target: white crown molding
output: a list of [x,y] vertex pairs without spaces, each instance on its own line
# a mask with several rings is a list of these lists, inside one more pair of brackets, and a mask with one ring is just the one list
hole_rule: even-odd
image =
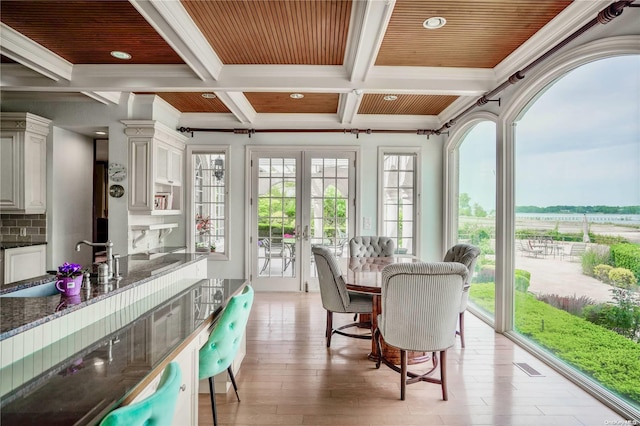
[[369,72],[374,65],[395,5],[395,0],[382,1],[368,0],[354,2],[352,6],[352,12],[344,64],[350,75],[349,79],[353,82],[365,81]]
[[223,67],[222,62],[207,41],[182,5],[180,1],[152,0],[129,0],[138,11],[186,63],[201,80],[217,79]]
[[0,53],[50,79],[55,81],[71,79],[73,68],[72,64],[44,47],[19,33],[3,23],[0,22]]
[[476,97],[468,97],[460,97],[453,102],[438,115],[439,123],[445,123],[455,117],[477,101],[480,96]]
[[442,125],[436,116],[426,115],[389,115],[367,114],[358,114],[352,123],[352,126],[362,129],[364,128],[379,129],[404,130],[421,129],[437,129]]
[[521,69],[543,54],[563,40],[596,16],[598,12],[608,5],[610,1],[574,1],[558,15],[494,68],[498,82],[501,83],[509,78],[512,74]]

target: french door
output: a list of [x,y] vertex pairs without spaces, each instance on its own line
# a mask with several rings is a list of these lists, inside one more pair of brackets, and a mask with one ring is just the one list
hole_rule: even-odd
[[355,165],[356,151],[341,151],[270,149],[266,150],[252,150],[250,156],[251,166],[251,197],[250,280],[257,291],[316,291],[318,287],[315,265],[311,251],[312,245],[326,245],[338,256],[348,256],[348,242],[355,228]]

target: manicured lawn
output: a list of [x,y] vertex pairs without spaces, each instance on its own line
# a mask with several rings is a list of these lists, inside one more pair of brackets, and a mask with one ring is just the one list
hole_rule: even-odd
[[[552,353],[558,357],[621,396],[640,409],[640,345],[616,333],[537,300],[533,295],[516,291],[516,312],[515,327],[518,332]],[[470,296],[474,303],[490,312],[494,312],[494,283],[480,283],[471,285]]]

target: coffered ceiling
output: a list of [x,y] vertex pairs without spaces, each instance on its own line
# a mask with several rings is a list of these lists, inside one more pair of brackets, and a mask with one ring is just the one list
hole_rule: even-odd
[[[3,0],[0,8],[2,69],[0,78],[3,96],[13,99],[20,96],[51,98],[84,95],[89,101],[110,104],[122,102],[123,94],[157,94],[181,113],[180,125],[195,127],[234,128],[437,128],[595,16],[609,2],[591,1],[490,0],[456,1],[388,0],[235,0],[99,0],[69,1]],[[432,16],[447,19],[443,28],[427,29],[422,24]],[[125,60],[113,58],[111,51],[127,52],[132,58]],[[304,95],[299,99],[291,98],[292,93]]]

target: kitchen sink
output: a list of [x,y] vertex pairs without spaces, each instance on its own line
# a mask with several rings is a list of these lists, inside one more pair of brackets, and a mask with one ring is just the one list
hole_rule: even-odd
[[7,293],[0,295],[0,297],[45,297],[60,294],[59,290],[56,287],[56,280],[50,282],[30,287]]

